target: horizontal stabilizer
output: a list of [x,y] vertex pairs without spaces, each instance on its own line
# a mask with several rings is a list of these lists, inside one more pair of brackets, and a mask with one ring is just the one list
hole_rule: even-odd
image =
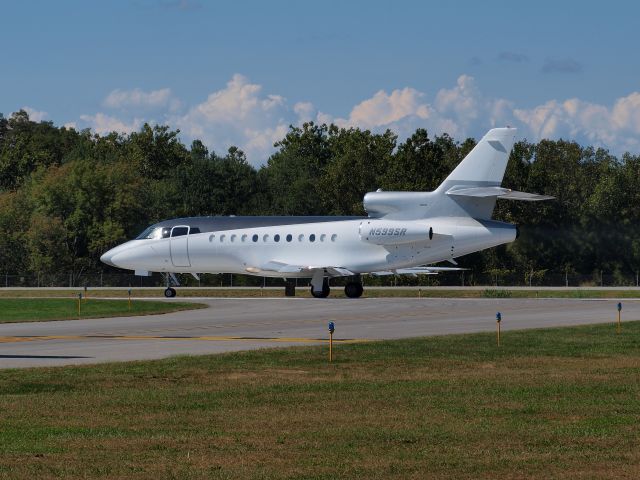
[[528,201],[538,201],[555,199],[552,196],[516,191],[506,188],[497,186],[485,187],[473,187],[455,186],[446,191],[446,195],[484,198],[493,197],[505,199]]

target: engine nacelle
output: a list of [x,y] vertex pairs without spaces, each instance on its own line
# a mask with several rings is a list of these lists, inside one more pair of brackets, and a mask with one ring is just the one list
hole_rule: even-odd
[[430,240],[433,238],[433,228],[428,225],[423,221],[404,221],[382,220],[369,220],[361,222],[359,229],[360,240],[377,245],[395,245]]
[[374,218],[403,211],[413,210],[423,205],[428,192],[379,191],[367,193],[364,197],[363,202],[364,207],[370,217]]

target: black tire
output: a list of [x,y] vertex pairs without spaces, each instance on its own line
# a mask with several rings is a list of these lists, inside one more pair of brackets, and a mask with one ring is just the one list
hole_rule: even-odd
[[172,298],[176,296],[176,291],[174,288],[168,287],[164,292],[165,297],[170,298]]
[[360,298],[363,293],[363,287],[361,283],[357,282],[350,282],[346,284],[345,289],[345,295],[349,298]]
[[312,296],[315,298],[326,298],[328,297],[330,293],[330,289],[329,285],[328,280],[326,277],[323,282],[323,287],[321,292],[315,292],[312,285],[310,289]]
[[330,289],[328,286],[325,290],[325,288],[320,292],[315,292],[311,286],[311,293],[314,298],[326,298],[328,297],[330,293]]

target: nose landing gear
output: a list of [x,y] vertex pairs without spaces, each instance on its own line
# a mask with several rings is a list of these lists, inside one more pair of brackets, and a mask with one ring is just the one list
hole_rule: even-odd
[[164,296],[167,298],[171,298],[175,297],[177,293],[175,289],[171,286],[172,282],[173,281],[176,286],[180,285],[178,280],[174,273],[165,273],[166,280],[166,284],[167,286],[164,292]]

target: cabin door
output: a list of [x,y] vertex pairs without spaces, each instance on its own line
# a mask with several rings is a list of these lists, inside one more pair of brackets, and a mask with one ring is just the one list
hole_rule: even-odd
[[170,253],[173,266],[178,267],[191,267],[189,256],[188,246],[189,232],[190,226],[174,226],[171,231],[170,246]]

